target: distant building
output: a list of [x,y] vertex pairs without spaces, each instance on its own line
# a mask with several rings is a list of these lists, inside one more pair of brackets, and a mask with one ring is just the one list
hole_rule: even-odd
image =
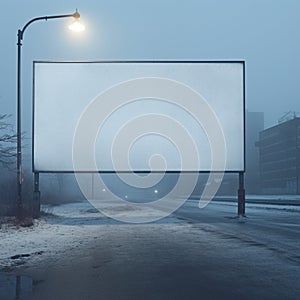
[[262,192],[266,194],[300,194],[300,118],[295,116],[292,120],[288,120],[270,128],[261,131],[259,135],[259,140],[256,144],[259,150],[260,177]]
[[259,134],[264,128],[264,112],[254,112],[246,111],[246,129],[245,127],[246,134],[246,164],[245,181],[246,193],[260,193],[260,178],[259,157],[259,150],[256,146],[256,143],[259,139]]

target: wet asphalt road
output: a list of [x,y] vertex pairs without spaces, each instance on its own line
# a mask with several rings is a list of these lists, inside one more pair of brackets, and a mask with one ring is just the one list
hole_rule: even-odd
[[32,291],[26,299],[169,299],[281,299],[300,299],[300,212],[291,210],[267,209],[262,206],[247,207],[247,218],[235,219],[236,205],[215,202],[201,210],[197,208],[197,201],[189,201],[171,216],[156,223],[137,225],[117,223],[108,227],[104,226],[100,229],[104,235],[66,253],[55,261],[33,270],[25,267],[19,271],[34,279],[35,284]]

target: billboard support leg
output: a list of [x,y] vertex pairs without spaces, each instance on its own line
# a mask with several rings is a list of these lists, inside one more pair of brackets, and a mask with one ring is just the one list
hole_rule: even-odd
[[245,195],[244,178],[244,172],[239,172],[239,181],[238,198],[238,216],[246,216],[245,213]]
[[39,174],[40,173],[36,172],[34,174],[34,188],[33,205],[33,218],[39,218],[40,216],[40,199],[39,182]]

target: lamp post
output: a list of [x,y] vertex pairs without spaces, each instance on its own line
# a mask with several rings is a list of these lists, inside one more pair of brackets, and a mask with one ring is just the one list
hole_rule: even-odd
[[79,21],[80,15],[77,11],[72,14],[57,15],[38,17],[32,19],[28,22],[25,25],[22,29],[19,29],[17,34],[18,40],[17,45],[18,49],[17,54],[17,187],[17,218],[22,220],[23,216],[23,210],[22,187],[23,178],[22,163],[22,148],[21,115],[21,49],[24,33],[28,26],[34,22],[44,20],[46,21],[52,19],[71,18],[75,19],[73,23],[69,25],[69,29],[75,31],[84,31],[84,26]]

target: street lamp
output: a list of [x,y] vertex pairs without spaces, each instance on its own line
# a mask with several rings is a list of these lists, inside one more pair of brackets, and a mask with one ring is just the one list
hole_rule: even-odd
[[71,18],[75,18],[74,23],[70,24],[69,29],[75,31],[79,32],[85,29],[84,25],[79,22],[80,15],[77,11],[72,14],[46,16],[34,18],[27,22],[23,28],[24,29],[19,29],[17,35],[18,39],[17,48],[18,46],[17,59],[17,184],[18,188],[17,201],[17,218],[22,220],[23,216],[23,212],[22,189],[23,176],[22,167],[22,143],[21,120],[21,50],[22,42],[24,35],[24,33],[28,26],[34,22],[44,20],[46,21],[52,19]]

